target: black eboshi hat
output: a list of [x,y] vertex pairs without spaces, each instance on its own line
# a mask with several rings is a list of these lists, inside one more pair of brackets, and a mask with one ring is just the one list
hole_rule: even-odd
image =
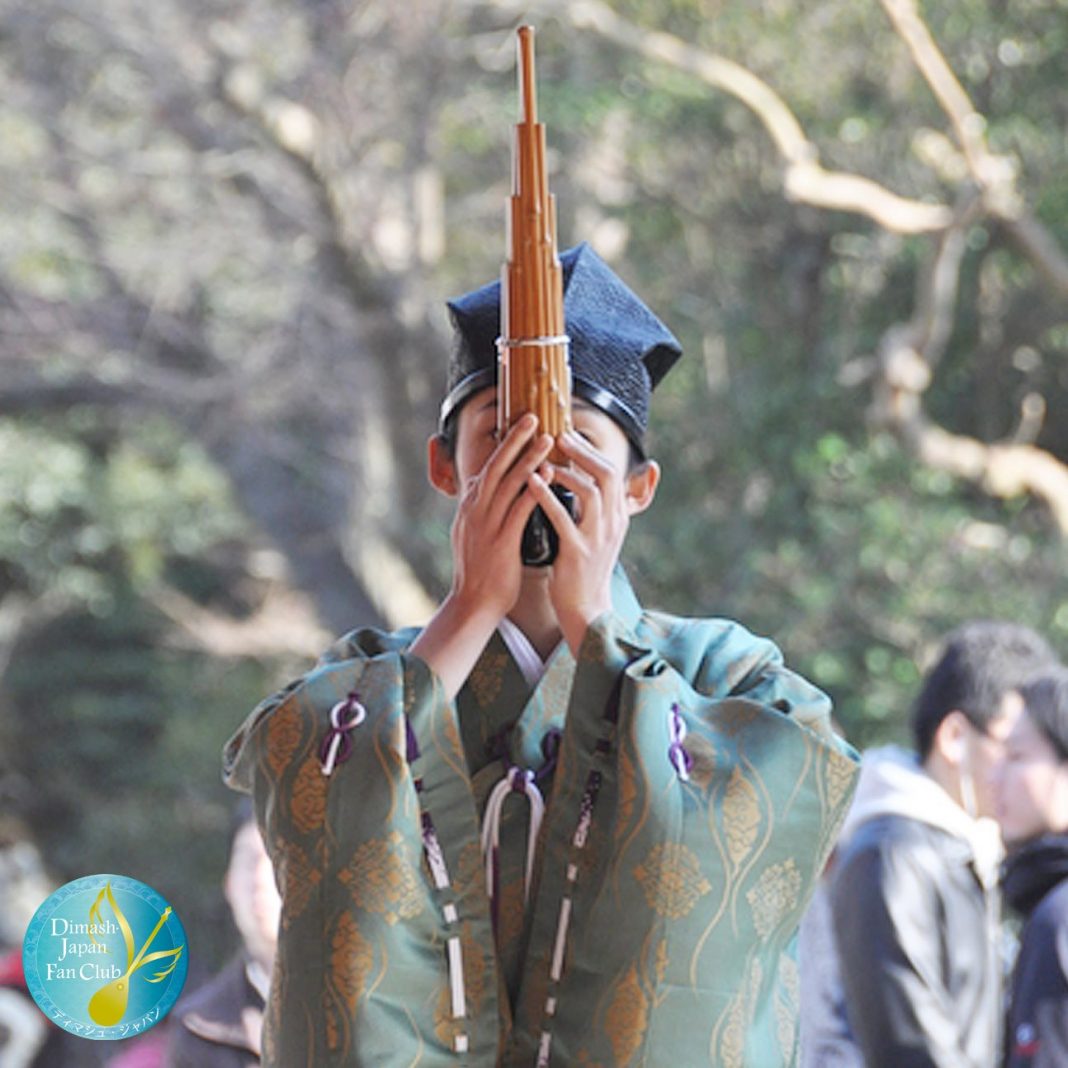
[[[618,423],[639,453],[644,456],[644,434],[647,426],[650,394],[683,352],[675,336],[585,242],[560,255],[563,277],[565,329],[570,339],[569,349],[573,395],[601,409]],[[500,282],[493,282],[448,302],[456,343],[449,363],[446,398],[442,404],[439,425],[441,429],[471,395],[497,382],[497,342],[500,332]]]

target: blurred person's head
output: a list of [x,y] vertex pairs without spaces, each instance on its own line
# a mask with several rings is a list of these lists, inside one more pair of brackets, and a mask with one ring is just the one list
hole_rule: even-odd
[[1017,689],[1038,671],[1057,662],[1047,642],[1027,626],[1003,621],[972,621],[957,628],[946,637],[940,657],[927,675],[913,709],[912,728],[918,754],[926,771],[973,817],[994,816],[994,804],[990,783],[991,771],[1023,706]]
[[55,882],[46,870],[44,861],[28,827],[14,817],[3,815],[0,819],[0,915],[0,950],[21,945],[23,938],[35,912],[41,903],[55,888]]
[[272,867],[250,805],[242,804],[235,815],[228,865],[224,881],[224,893],[248,955],[269,970],[273,965],[280,912],[280,900],[274,880]]
[[1016,846],[1045,834],[1068,832],[1068,668],[1058,667],[1044,672],[1021,686],[1019,692],[1023,708],[1005,743],[1004,753],[994,769],[992,780],[997,818],[1007,845]]

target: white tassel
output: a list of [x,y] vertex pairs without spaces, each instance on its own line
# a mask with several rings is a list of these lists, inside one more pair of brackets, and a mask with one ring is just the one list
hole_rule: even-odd
[[501,817],[505,801],[512,792],[522,793],[527,798],[530,808],[528,828],[527,854],[524,876],[524,905],[529,899],[538,837],[545,813],[545,805],[543,796],[535,781],[534,772],[513,766],[494,787],[488,798],[484,815],[481,836],[481,844],[485,866],[487,895],[492,902],[494,894],[494,859],[499,847]]

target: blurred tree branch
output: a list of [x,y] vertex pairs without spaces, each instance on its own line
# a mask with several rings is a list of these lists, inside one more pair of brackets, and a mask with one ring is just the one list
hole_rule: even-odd
[[991,153],[985,140],[986,119],[976,110],[918,13],[913,0],[881,0],[886,12],[948,118],[979,196],[970,197],[942,238],[928,270],[922,273],[915,314],[908,324],[891,327],[883,337],[879,355],[880,374],[873,409],[874,418],[895,430],[923,463],[973,482],[992,495],[1008,499],[1029,492],[1046,502],[1062,534],[1068,537],[1068,466],[1050,453],[1024,441],[985,443],[975,438],[950,432],[925,416],[922,399],[932,380],[931,369],[940,356],[951,330],[967,229],[979,215],[979,207],[1001,222],[1046,283],[1063,296],[1068,298],[1068,257],[1026,207],[1016,183],[1017,167],[1012,159]]
[[591,30],[622,47],[695,76],[709,86],[728,93],[752,111],[763,124],[785,166],[783,189],[788,199],[823,209],[846,211],[866,216],[890,231],[908,234],[942,230],[952,215],[947,207],[902,197],[867,177],[825,169],[819,162],[817,146],[807,138],[800,123],[784,100],[763,80],[744,67],[728,59],[708,53],[668,33],[650,31],[621,17],[600,0],[578,0],[578,2],[551,6],[556,13],[579,28]]
[[[922,463],[976,484],[992,496],[1007,499],[1029,492],[1045,502],[1063,535],[1068,535],[1068,467],[1048,452],[1025,440],[985,443],[965,435],[951,433],[925,416],[922,399],[933,379],[933,370],[943,353],[951,330],[967,230],[981,209],[977,196],[965,197],[953,225],[943,234],[934,257],[918,279],[915,314],[909,322],[896,324],[883,333],[877,356],[878,369],[870,414],[873,424],[894,430]],[[1017,437],[1032,438],[1038,430],[1032,423],[1041,417],[1031,396],[1023,411]]]
[[[100,295],[76,301],[46,299],[5,278],[0,285],[0,319],[6,354],[19,373],[0,384],[0,414],[59,412],[79,406],[107,407],[131,418],[152,410],[176,419],[202,440],[229,475],[240,504],[294,565],[294,580],[316,598],[323,619],[339,631],[358,619],[373,623],[395,612],[426,612],[425,557],[412,553],[423,574],[406,567],[379,515],[362,518],[356,502],[392,496],[397,516],[416,514],[425,493],[421,464],[371,463],[367,442],[379,439],[378,454],[421,457],[431,404],[425,368],[441,350],[442,340],[425,315],[410,312],[429,305],[412,270],[391,271],[367,258],[375,244],[352,240],[374,222],[375,205],[346,217],[347,159],[325,152],[316,139],[316,118],[306,107],[257,89],[257,78],[243,80],[241,60],[230,57],[191,27],[177,50],[141,18],[118,20],[75,4],[64,11],[66,23],[96,36],[108,61],[128,62],[150,79],[149,108],[202,159],[219,159],[223,152],[237,163],[205,178],[259,207],[267,231],[315,241],[315,269],[330,282],[321,294],[310,288],[305,297],[308,316],[350,330],[346,346],[358,352],[339,368],[336,343],[301,351],[264,349],[258,362],[224,359],[195,306],[168,308],[129,270],[116,265],[112,244],[100,234],[108,219],[84,193],[83,173],[100,162],[55,121],[78,74],[51,75],[64,66],[59,45],[44,42],[52,25],[47,14],[22,13],[11,25],[27,56],[54,55],[55,60],[32,67],[35,106],[51,144],[44,184],[55,214],[76,237]],[[298,181],[273,181],[279,172],[253,163],[249,152],[261,153],[266,145]],[[45,370],[42,354],[68,352],[66,373]],[[211,115],[203,105],[212,96],[224,109]],[[106,352],[108,373],[96,370]]]
[[945,113],[967,165],[968,172],[981,193],[986,210],[1003,224],[1021,252],[1033,265],[1047,284],[1064,298],[1068,300],[1068,256],[1028,208],[1017,186],[1017,165],[1015,159],[991,152],[985,134],[987,122],[969,98],[918,12],[914,0],[880,0],[894,27],[906,45],[912,59]]
[[[546,7],[575,26],[591,30],[630,51],[695,76],[709,86],[728,93],[754,112],[766,129],[785,166],[784,191],[789,199],[816,207],[865,214],[886,231],[929,236],[936,244],[929,266],[921,273],[913,318],[890,328],[880,342],[872,408],[873,422],[893,430],[923,463],[976,483],[993,496],[1008,498],[1028,492],[1046,502],[1062,534],[1068,535],[1068,467],[1049,452],[1025,442],[984,443],[975,438],[949,432],[926,417],[921,399],[933,380],[933,370],[953,331],[957,292],[968,227],[986,215],[1000,223],[1046,283],[1060,296],[1068,296],[1068,256],[1028,209],[1017,185],[1015,160],[990,152],[985,139],[986,120],[974,107],[911,0],[881,0],[893,26],[944,111],[967,165],[967,182],[960,186],[958,210],[901,197],[864,176],[826,170],[818,163],[818,151],[784,100],[764,81],[742,66],[698,48],[670,34],[650,31],[618,15],[601,0],[582,0],[566,4],[548,3]],[[1044,402],[1030,407],[1032,423],[1037,409],[1046,410]]]
[[173,641],[189,648],[203,650],[216,657],[279,657],[302,656],[314,659],[329,643],[332,635],[318,623],[312,606],[305,596],[274,583],[268,586],[264,596],[252,614],[239,620],[212,609],[207,609],[172,587],[162,585],[153,592],[152,603],[178,627]]

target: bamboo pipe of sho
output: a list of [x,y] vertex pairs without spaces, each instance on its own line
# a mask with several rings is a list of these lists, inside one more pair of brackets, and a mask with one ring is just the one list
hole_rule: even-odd
[[[507,259],[501,270],[501,337],[498,343],[498,428],[502,434],[527,411],[537,414],[540,431],[557,438],[571,427],[571,389],[567,339],[565,335],[562,269],[557,255],[555,198],[549,193],[545,161],[545,127],[537,121],[533,26],[523,26],[518,29],[518,64],[520,99],[520,119],[515,128],[511,194],[507,216]],[[555,464],[567,461],[556,447],[548,459]]]

